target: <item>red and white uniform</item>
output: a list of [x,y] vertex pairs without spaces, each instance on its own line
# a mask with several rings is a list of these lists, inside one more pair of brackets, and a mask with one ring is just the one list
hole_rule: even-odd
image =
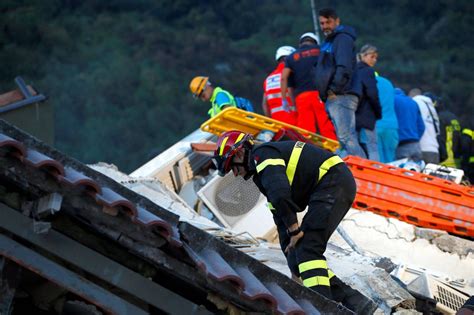
[[264,92],[264,96],[272,119],[278,120],[292,125],[296,125],[297,119],[297,113],[293,103],[290,97],[287,97],[287,101],[290,107],[285,110],[282,104],[281,85],[281,74],[285,65],[284,62],[280,62],[275,70],[265,79],[263,84]]

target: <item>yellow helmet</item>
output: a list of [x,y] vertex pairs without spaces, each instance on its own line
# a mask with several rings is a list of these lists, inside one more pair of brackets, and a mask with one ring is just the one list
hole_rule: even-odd
[[191,80],[189,87],[191,92],[195,97],[199,97],[202,92],[204,89],[207,83],[209,78],[207,77],[201,76],[197,76]]

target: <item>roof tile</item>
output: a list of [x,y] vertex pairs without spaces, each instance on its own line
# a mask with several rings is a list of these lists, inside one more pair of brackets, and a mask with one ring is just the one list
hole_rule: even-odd
[[135,205],[127,199],[122,196],[114,191],[107,187],[102,187],[102,192],[96,195],[96,200],[98,203],[108,207],[118,208],[120,210],[124,210],[124,214],[132,218],[135,218],[137,214],[137,209]]
[[20,142],[8,136],[1,133],[0,134],[0,148],[6,148],[13,151],[14,155],[22,160],[26,154],[26,150],[24,145]]
[[60,178],[61,181],[73,186],[80,187],[91,193],[92,195],[101,194],[102,190],[98,183],[85,175],[83,173],[79,172],[72,168],[67,166],[63,169],[65,169],[65,175]]
[[57,178],[60,176],[64,176],[65,171],[63,165],[59,162],[35,150],[27,149],[27,153],[25,158],[25,162],[30,165],[36,168],[45,170],[47,172]]

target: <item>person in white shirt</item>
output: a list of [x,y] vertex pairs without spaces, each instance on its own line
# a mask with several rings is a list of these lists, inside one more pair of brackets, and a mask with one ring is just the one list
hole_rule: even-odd
[[412,97],[414,101],[418,104],[424,124],[425,124],[425,130],[420,140],[420,144],[422,153],[422,157],[425,163],[431,163],[438,164],[440,163],[439,150],[439,145],[437,140],[437,136],[440,131],[440,127],[438,115],[434,105],[433,99],[428,96],[419,94]]

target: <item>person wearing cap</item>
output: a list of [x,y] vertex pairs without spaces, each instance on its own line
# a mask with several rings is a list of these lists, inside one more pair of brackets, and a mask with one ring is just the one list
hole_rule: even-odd
[[289,80],[291,75],[294,92],[297,114],[297,126],[308,131],[319,134],[325,137],[336,140],[337,138],[334,127],[326,111],[324,104],[320,99],[319,94],[316,88],[314,74],[314,69],[317,63],[319,54],[319,49],[316,34],[309,32],[303,34],[300,38],[299,48],[289,55],[285,60],[285,65],[282,72],[281,79],[282,106],[286,100],[288,93]]
[[282,46],[277,49],[275,59],[277,63],[277,67],[267,76],[263,83],[263,90],[264,90],[262,102],[262,108],[265,115],[272,118],[292,125],[296,125],[297,117],[296,109],[290,93],[287,94],[286,102],[282,102],[281,85],[281,76],[285,63],[286,57],[296,50],[295,48],[290,46]]
[[412,98],[418,105],[425,126],[425,130],[420,140],[420,146],[422,153],[422,158],[425,163],[431,163],[438,164],[440,163],[439,152],[439,144],[437,138],[440,133],[440,127],[439,118],[432,98],[426,95],[421,95],[421,91],[419,92],[414,89],[411,89]]
[[220,113],[224,109],[228,107],[236,107],[236,103],[233,95],[220,87],[214,87],[209,80],[209,78],[204,76],[197,76],[192,79],[189,86],[191,92],[195,98],[198,98],[202,101],[210,101],[211,107],[208,112],[209,116],[213,117]]
[[[326,107],[335,127],[340,146],[339,152],[340,156],[353,155],[359,156],[365,158],[366,155],[359,143],[356,130],[355,116],[362,87],[356,75],[356,57],[355,42],[356,36],[355,31],[352,27],[340,24],[340,20],[335,10],[330,8],[326,8],[319,11],[319,20],[320,26],[326,38],[321,47],[321,57],[317,69],[317,74],[316,78],[319,91],[326,103]],[[320,75],[320,70],[324,68],[322,63],[323,59],[331,62],[327,66],[330,73],[327,75]],[[331,58],[323,58],[327,56]]]

